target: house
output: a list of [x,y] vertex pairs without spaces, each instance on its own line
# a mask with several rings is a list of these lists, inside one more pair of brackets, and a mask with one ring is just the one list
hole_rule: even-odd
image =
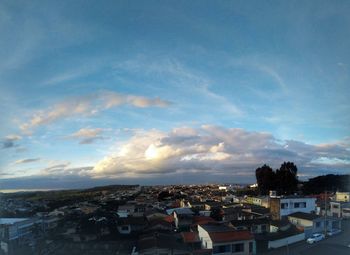
[[349,219],[350,217],[350,202],[334,201],[330,201],[330,212],[331,216],[341,218],[345,218]]
[[148,221],[151,221],[157,219],[161,219],[167,217],[169,217],[167,216],[169,215],[164,212],[160,210],[156,209],[149,209],[151,210],[147,210],[144,214]]
[[135,233],[138,233],[142,231],[146,228],[147,224],[146,219],[143,217],[138,217],[130,216],[126,218],[119,218],[117,222],[117,229],[119,233],[123,235],[127,235]]
[[248,230],[252,233],[255,234],[259,234],[264,233],[269,231],[269,219],[265,218],[264,219],[260,219],[244,220],[234,220],[230,222],[233,227],[238,230]]
[[305,239],[305,235],[303,230],[297,228],[297,227],[285,220],[270,221],[270,233],[257,234],[255,235],[256,243],[256,248],[258,253],[261,253],[269,249],[277,248],[285,246],[301,241]]
[[305,237],[306,238],[310,237],[313,233],[318,233],[334,229],[341,229],[341,220],[338,218],[321,216],[314,214],[299,212],[298,212],[288,215],[288,220],[293,224],[299,227],[304,227]]
[[311,197],[293,196],[288,196],[284,197],[270,197],[270,210],[272,218],[272,219],[277,220],[281,219],[292,213],[297,212],[303,212],[308,213],[315,212],[316,210],[316,198]]
[[261,206],[267,208],[269,207],[269,197],[267,196],[249,196],[245,197],[245,203]]
[[124,205],[120,205],[118,208],[117,213],[120,218],[125,218],[134,213],[135,211],[135,204],[126,204]]
[[182,229],[186,229],[189,228],[192,223],[194,212],[189,208],[176,208],[167,210],[168,215],[169,214],[171,214],[174,216],[175,224],[176,228]]
[[350,202],[350,192],[336,192],[335,197],[335,201],[342,202]]
[[182,238],[184,243],[188,246],[190,247],[191,251],[201,250],[201,240],[199,238],[198,232],[182,232],[181,235]]
[[198,234],[201,241],[201,245],[203,249],[212,249],[212,254],[255,254],[255,244],[254,237],[248,230],[238,231],[231,227],[221,224],[206,224],[204,225],[198,225]]
[[242,219],[242,207],[243,206],[238,205],[227,207],[222,208],[223,216],[222,215],[222,220],[228,222],[232,220],[237,220]]
[[133,254],[144,255],[162,254],[167,255],[187,255],[191,254],[187,245],[182,242],[181,238],[179,239],[173,234],[169,234],[154,232],[156,233],[140,236],[137,245],[137,253]]
[[27,245],[32,241],[33,237],[33,232],[35,225],[35,218],[0,218],[0,241],[1,245],[0,254],[3,252],[6,254],[11,254],[16,252],[20,248]]
[[173,231],[173,230],[175,226],[175,220],[173,216],[172,215],[168,215],[168,216],[161,218],[157,218],[150,221],[145,231]]
[[270,217],[270,210],[267,208],[261,206],[253,205],[248,205],[246,203],[244,208],[242,208],[242,218],[245,219],[251,219],[266,218]]

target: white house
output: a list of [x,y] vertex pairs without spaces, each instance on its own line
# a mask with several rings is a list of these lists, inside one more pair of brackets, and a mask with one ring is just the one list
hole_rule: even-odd
[[309,197],[295,196],[288,196],[286,197],[271,197],[270,200],[270,210],[272,218],[276,220],[276,219],[280,219],[293,213],[298,212],[311,213],[316,212],[316,198]]
[[198,235],[203,249],[212,249],[212,254],[219,255],[227,255],[232,254],[241,255],[245,254],[247,255],[251,254],[255,254],[255,244],[254,237],[248,230],[238,231],[233,228],[220,224],[214,223],[210,224],[198,225]]

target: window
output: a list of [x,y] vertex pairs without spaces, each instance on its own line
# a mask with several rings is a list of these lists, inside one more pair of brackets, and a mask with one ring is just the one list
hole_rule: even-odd
[[244,243],[240,243],[232,245],[232,252],[243,252],[244,250]]
[[306,208],[306,202],[301,202],[300,205],[301,208]]
[[294,203],[294,208],[299,208],[300,204],[298,203]]
[[231,252],[230,247],[231,249],[230,245],[220,245],[218,246],[214,246],[213,249],[213,254],[220,253]]
[[332,208],[337,209],[339,208],[339,205],[334,204],[333,203]]
[[281,209],[285,209],[288,208],[288,203],[281,203]]
[[316,222],[316,228],[319,228],[321,226],[321,222]]
[[123,226],[121,227],[122,231],[128,231],[129,230],[129,226]]

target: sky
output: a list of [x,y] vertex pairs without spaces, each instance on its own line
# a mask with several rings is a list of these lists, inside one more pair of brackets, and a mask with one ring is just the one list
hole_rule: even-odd
[[299,179],[307,179],[318,175],[350,173],[350,1],[102,1],[4,1],[0,3],[0,189],[27,189],[88,187],[109,184],[118,184],[227,183],[255,183],[255,168],[267,164],[276,169],[285,161],[292,161],[297,165]]

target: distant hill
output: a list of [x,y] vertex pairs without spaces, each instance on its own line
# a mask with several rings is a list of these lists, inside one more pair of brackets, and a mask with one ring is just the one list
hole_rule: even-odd
[[307,181],[302,183],[303,185],[302,190],[304,194],[317,194],[322,193],[326,191],[330,191],[334,192],[339,191],[350,191],[350,175],[339,175],[329,174],[327,175],[319,176],[312,178]]

